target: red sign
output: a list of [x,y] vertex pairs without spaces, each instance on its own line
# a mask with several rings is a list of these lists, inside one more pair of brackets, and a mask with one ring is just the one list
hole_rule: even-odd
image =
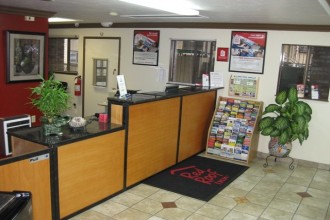
[[217,61],[227,62],[228,60],[228,53],[229,49],[227,48],[217,48]]

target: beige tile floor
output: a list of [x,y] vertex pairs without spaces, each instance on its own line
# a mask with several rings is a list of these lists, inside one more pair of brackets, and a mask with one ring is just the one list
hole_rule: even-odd
[[232,220],[251,220],[255,219],[262,220],[273,220],[277,219],[284,220],[305,220],[309,219],[330,220],[330,171],[309,166],[296,165],[294,170],[288,169],[288,163],[279,160],[265,168],[263,166],[265,159],[255,159],[248,170],[215,196],[208,202],[201,201],[178,194],[143,184],[140,184],[112,198],[107,201],[84,212],[72,218],[71,220],[181,220],[185,219],[190,220],[213,220],[217,219]]

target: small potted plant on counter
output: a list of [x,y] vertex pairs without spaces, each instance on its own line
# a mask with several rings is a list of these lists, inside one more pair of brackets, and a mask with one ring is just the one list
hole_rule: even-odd
[[31,89],[31,97],[30,95],[31,104],[38,109],[39,109],[42,114],[41,120],[43,131],[46,136],[53,134],[60,134],[62,125],[68,122],[68,118],[61,117],[66,110],[70,108],[70,104],[69,106],[71,96],[67,93],[61,82],[57,80],[55,80],[53,75],[51,75],[48,80],[42,79],[39,85]]
[[268,146],[270,155],[278,157],[287,157],[292,149],[292,142],[299,139],[300,146],[309,136],[309,123],[311,119],[312,111],[311,107],[305,102],[298,99],[297,90],[295,87],[292,87],[287,90],[281,91],[277,94],[275,100],[276,104],[270,104],[266,106],[264,111],[263,116],[259,123],[259,128],[262,135],[266,136],[270,136],[270,141]]

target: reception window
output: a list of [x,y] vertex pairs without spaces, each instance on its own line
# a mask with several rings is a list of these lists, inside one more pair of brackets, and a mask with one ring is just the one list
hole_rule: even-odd
[[202,84],[202,74],[208,74],[214,71],[215,49],[216,41],[187,40],[186,40],[172,40],[171,43],[170,72],[169,70],[169,81],[174,82],[186,83],[195,84]]
[[297,87],[299,97],[301,98],[318,100],[323,101],[328,101],[330,80],[330,47],[302,45],[296,45],[284,44],[282,47],[282,52],[280,68],[277,92],[291,87]]

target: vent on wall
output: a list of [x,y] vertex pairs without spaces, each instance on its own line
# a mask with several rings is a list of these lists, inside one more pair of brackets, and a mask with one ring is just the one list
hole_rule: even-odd
[[136,18],[207,18],[207,17],[200,15],[177,15],[179,14],[172,15],[165,14],[161,15],[122,15],[119,17]]

